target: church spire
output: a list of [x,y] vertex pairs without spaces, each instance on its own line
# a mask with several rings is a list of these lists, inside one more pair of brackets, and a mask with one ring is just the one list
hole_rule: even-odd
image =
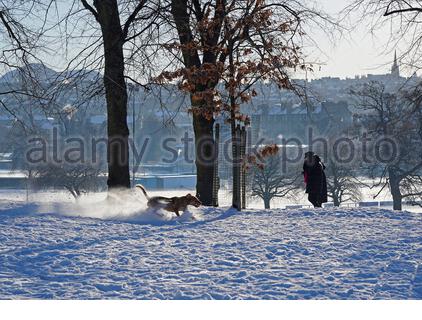
[[394,62],[391,69],[391,75],[396,77],[400,77],[400,75],[399,66],[397,60],[397,55],[395,50],[394,57]]

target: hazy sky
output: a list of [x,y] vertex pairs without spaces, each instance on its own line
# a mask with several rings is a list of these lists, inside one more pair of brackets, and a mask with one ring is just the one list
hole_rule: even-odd
[[[321,68],[315,66],[313,74],[308,74],[308,78],[317,78],[327,76],[344,77],[353,77],[356,75],[364,75],[369,73],[380,74],[390,72],[391,65],[393,61],[393,54],[391,46],[386,51],[386,44],[388,40],[389,30],[381,30],[374,35],[368,32],[370,26],[366,25],[355,27],[350,33],[345,33],[340,39],[339,34],[334,41],[331,41],[322,30],[311,30],[310,37],[316,41],[321,50],[316,50],[315,47],[308,48],[304,51],[310,54],[309,60],[316,60],[322,63]],[[314,2],[322,11],[331,15],[335,18],[338,18],[338,13],[355,0],[308,0]],[[344,22],[344,25],[350,27],[350,24]]]
[[[333,41],[329,40],[325,33],[319,29],[310,30],[310,37],[315,40],[321,50],[316,50],[315,47],[308,48],[304,51],[310,55],[308,60],[322,62],[321,66],[315,67],[313,74],[308,74],[308,78],[317,78],[327,76],[344,77],[354,77],[355,75],[376,74],[384,74],[390,71],[391,65],[393,61],[394,48],[386,46],[389,34],[389,30],[380,30],[374,35],[369,33],[369,29],[368,25],[357,26],[352,32],[345,34],[342,38],[338,37]],[[355,0],[308,0],[314,1],[321,10],[330,14],[335,18],[342,9]],[[66,57],[57,54],[47,58],[46,61],[47,65],[55,69],[62,69],[66,62]],[[399,54],[401,50],[397,47]]]
[[[318,54],[318,58],[326,64],[321,66],[321,72],[317,67],[313,77],[331,76],[346,77],[352,77],[355,75],[361,75],[370,73],[375,74],[381,74],[389,72],[394,56],[394,48],[386,46],[389,34],[388,30],[381,30],[374,35],[369,33],[367,25],[362,25],[353,30],[351,34],[347,34],[341,38],[337,38],[334,43],[329,40],[320,33],[314,34],[324,54]],[[354,0],[315,0],[327,12],[334,15]]]

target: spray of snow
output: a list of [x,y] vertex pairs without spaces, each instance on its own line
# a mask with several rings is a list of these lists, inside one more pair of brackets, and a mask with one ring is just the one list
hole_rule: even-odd
[[136,189],[130,190],[116,190],[111,194],[102,193],[101,195],[90,196],[86,196],[75,202],[45,202],[41,204],[38,213],[48,214],[52,213],[60,215],[91,218],[109,220],[116,220],[137,223],[147,223],[158,224],[177,221],[184,222],[195,220],[202,220],[201,210],[196,208],[190,207],[178,217],[174,213],[159,209],[148,208],[146,198]]

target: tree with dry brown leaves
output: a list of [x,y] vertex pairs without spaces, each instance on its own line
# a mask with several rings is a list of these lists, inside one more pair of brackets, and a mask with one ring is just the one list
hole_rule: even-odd
[[178,81],[179,88],[190,95],[196,146],[197,188],[197,194],[203,203],[211,205],[212,197],[214,140],[213,135],[214,118],[222,114],[230,124],[233,138],[236,124],[249,124],[249,118],[241,112],[241,105],[248,102],[256,93],[253,85],[260,81],[265,82],[273,81],[282,89],[295,89],[290,82],[291,73],[298,69],[309,70],[310,66],[305,63],[301,49],[305,35],[305,24],[310,23],[329,22],[328,18],[298,1],[229,0],[202,1],[198,0],[172,0],[171,5],[171,14],[168,22],[176,28],[178,37],[170,37],[163,47],[176,57],[181,57],[181,65],[174,63],[156,79],[162,83]]

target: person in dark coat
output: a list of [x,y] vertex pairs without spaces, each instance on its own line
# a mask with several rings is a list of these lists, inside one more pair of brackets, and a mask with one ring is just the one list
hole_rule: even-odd
[[322,203],[327,202],[327,187],[326,176],[324,171],[325,167],[321,160],[319,156],[314,154],[314,153],[310,151],[305,153],[305,160],[303,165],[303,169],[304,179],[306,186],[306,193],[308,193],[308,200],[312,203],[314,207],[322,207]]

